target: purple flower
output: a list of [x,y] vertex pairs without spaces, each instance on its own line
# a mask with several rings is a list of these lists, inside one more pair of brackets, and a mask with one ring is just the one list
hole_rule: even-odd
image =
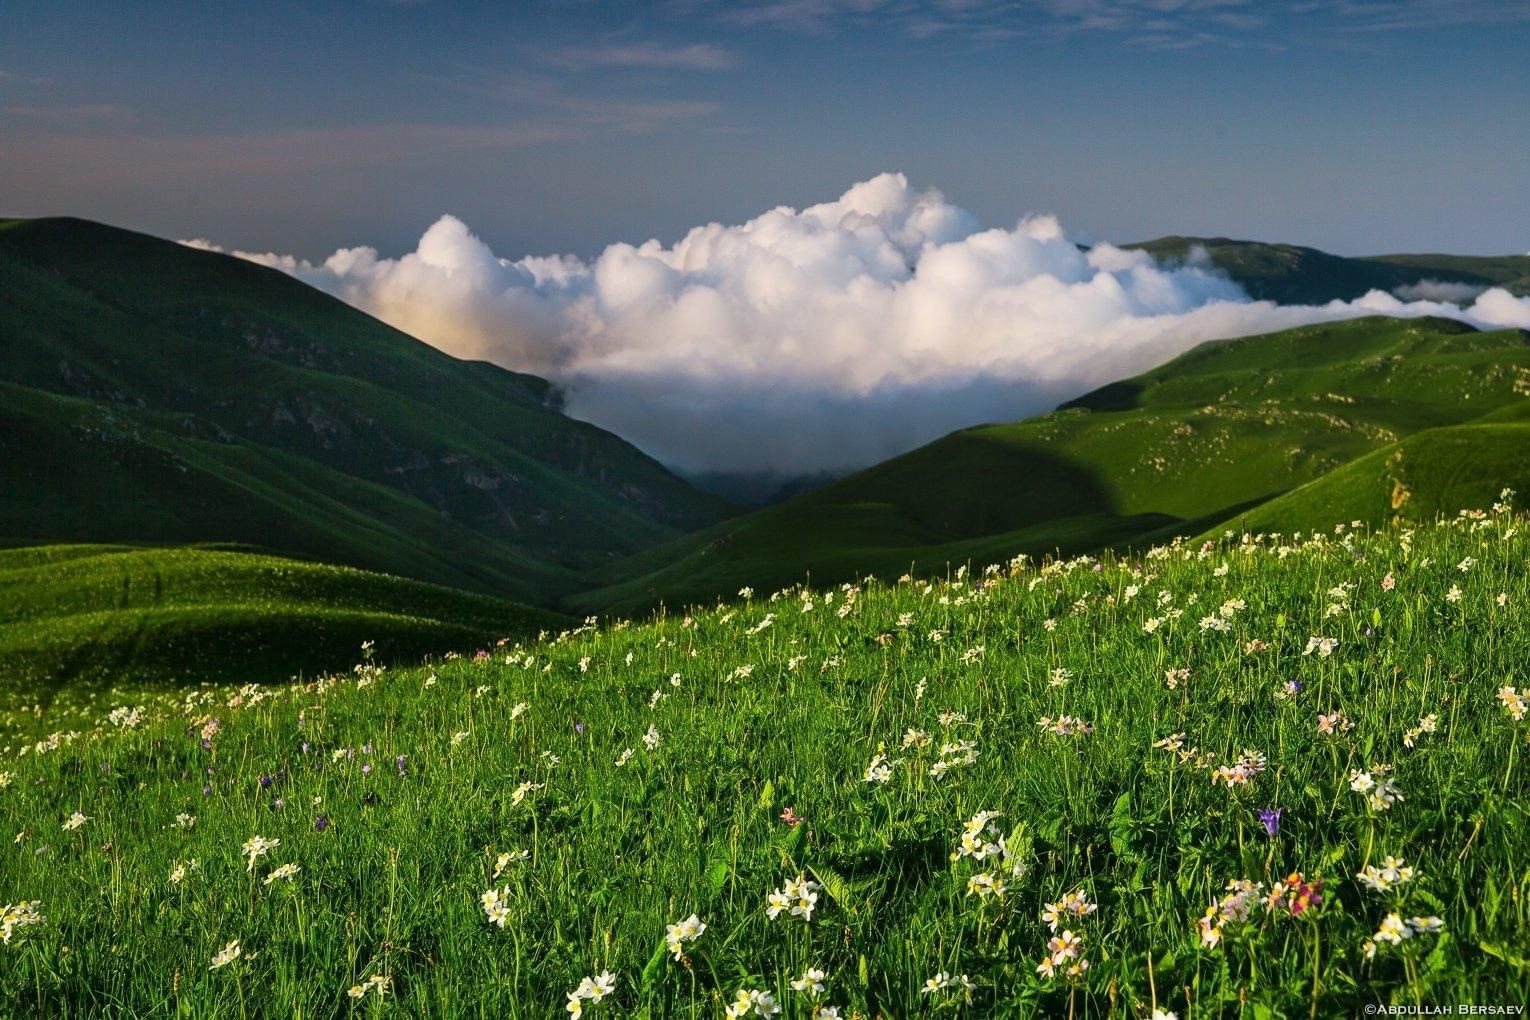
[[1275,808],[1271,809],[1262,809],[1258,811],[1258,817],[1268,836],[1272,838],[1278,835],[1283,808]]
[[1291,680],[1286,682],[1285,689],[1288,694],[1294,695],[1300,692],[1302,688],[1301,682],[1297,680]]
[[259,779],[260,788],[263,790],[269,789],[273,783],[273,777],[268,775],[262,774]]
[[372,771],[372,767],[370,763],[368,763],[363,765],[362,770],[361,769],[363,775],[370,775]]
[[321,832],[326,830],[329,825],[329,820],[326,815],[320,814],[315,820],[315,829]]
[[578,735],[582,735],[585,731],[585,724],[581,721],[575,721],[573,728]]
[[201,748],[205,751],[210,751],[213,745],[211,739],[203,738],[200,743]]
[[406,759],[405,755],[399,754],[395,760],[395,765],[399,776],[402,777],[406,775],[405,765]]
[[211,795],[213,791],[211,784],[205,784],[202,791],[203,795],[206,796]]

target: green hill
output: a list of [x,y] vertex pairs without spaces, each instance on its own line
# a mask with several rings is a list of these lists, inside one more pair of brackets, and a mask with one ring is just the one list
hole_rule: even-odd
[[92,714],[45,717],[23,743],[0,730],[0,916],[0,1012],[9,1017],[299,1017],[712,1020],[752,990],[758,1018],[1050,1018],[1228,1020],[1418,1014],[1418,1003],[1519,1004],[1530,1000],[1530,776],[1525,661],[1530,639],[1526,517],[1500,512],[1405,533],[1395,528],[1186,545],[1144,558],[1099,557],[986,570],[952,580],[789,591],[639,623],[595,626],[421,669],[351,670],[322,682],[103,701]]
[[729,505],[695,490],[620,438],[562,415],[546,381],[450,357],[282,273],[236,259],[80,220],[0,220],[0,456],[5,484],[0,499],[0,539],[15,544],[40,541],[237,541],[544,604],[579,586],[582,571],[715,521],[729,513]]
[[1521,295],[1530,294],[1530,255],[1486,257],[1426,254],[1342,257],[1308,247],[1212,237],[1169,236],[1124,247],[1145,250],[1161,261],[1185,261],[1196,248],[1204,251],[1211,263],[1225,272],[1254,298],[1292,304],[1323,304],[1333,300],[1353,300],[1374,289],[1389,291],[1427,279],[1483,287],[1499,286]]
[[[868,571],[896,576],[912,567],[931,572],[970,558],[1001,559],[1018,552],[1083,551],[1192,534],[1299,487],[1424,430],[1460,425],[1524,406],[1530,387],[1530,342],[1522,330],[1481,332],[1453,320],[1407,320],[1373,317],[1203,345],[1142,376],[1109,385],[1037,419],[967,429],[804,496],[635,555],[604,572],[605,587],[570,599],[571,608],[634,610],[663,599],[675,604],[703,600],[749,585],[764,590],[799,581],[810,572],[816,584],[848,580]],[[1520,430],[1504,428],[1504,453],[1462,463],[1492,487],[1515,457],[1530,461]],[[1376,513],[1338,515],[1380,520],[1387,491],[1375,494]],[[1442,467],[1433,459],[1420,463],[1420,487]],[[1454,498],[1460,489],[1442,485],[1440,498]]]
[[105,688],[153,689],[203,683],[264,682],[345,669],[359,658],[362,642],[373,642],[378,661],[414,661],[427,654],[473,651],[507,635],[520,638],[566,623],[554,614],[477,595],[392,576],[229,549],[184,547],[171,549],[99,545],[54,545],[0,551],[0,709],[37,703],[56,708],[93,697]]

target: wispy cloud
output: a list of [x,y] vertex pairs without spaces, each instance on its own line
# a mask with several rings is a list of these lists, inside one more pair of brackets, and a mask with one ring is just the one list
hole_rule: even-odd
[[1282,48],[1286,43],[1326,32],[1371,33],[1530,23],[1530,4],[1513,0],[1173,0],[933,0],[758,0],[714,5],[715,18],[727,25],[829,35],[868,28],[890,29],[918,41],[958,39],[990,44],[1023,37],[1057,37],[1088,34],[1115,35],[1132,46],[1169,50],[1209,46]]
[[740,62],[734,53],[716,45],[705,43],[672,46],[649,42],[615,45],[572,46],[553,51],[547,55],[553,63],[571,70],[603,68],[666,69],[706,71],[728,70],[738,66]]

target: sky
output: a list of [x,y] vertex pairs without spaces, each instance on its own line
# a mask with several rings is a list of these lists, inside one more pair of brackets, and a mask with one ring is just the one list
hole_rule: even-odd
[[652,4],[576,2],[174,2],[94,4],[6,0],[0,17],[0,215],[77,214],[174,237],[214,237],[234,247],[318,256],[359,242],[401,252],[444,212],[463,218],[498,252],[596,254],[611,242],[673,241],[698,222],[740,222],[777,204],[810,205],[885,170],[935,185],[987,223],[1011,223],[1024,214],[1054,213],[1077,235],[1126,242],[1170,233],[1237,236],[1309,244],[1344,254],[1433,249],[1482,254],[1526,251],[1530,213],[1530,3],[1525,0],[777,0],[681,0]]
[[1453,316],[1484,328],[1530,326],[1530,297],[1434,284],[1314,307],[1255,301],[1201,260],[1170,266],[1113,245],[1173,233],[1305,243],[1343,254],[1419,251],[1530,253],[1530,0],[748,0],[651,4],[382,2],[37,6],[12,0],[0,12],[0,215],[84,215],[278,267],[448,352],[546,376],[562,388],[570,414],[613,430],[681,472],[842,473],[900,453],[964,425],[1025,417],[1210,340],[1368,314]]

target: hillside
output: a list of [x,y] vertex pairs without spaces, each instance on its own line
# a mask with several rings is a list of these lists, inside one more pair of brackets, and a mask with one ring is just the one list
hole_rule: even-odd
[[230,549],[55,545],[0,551],[0,710],[41,703],[51,718],[116,686],[139,697],[147,689],[193,689],[201,684],[275,681],[347,668],[368,641],[378,661],[418,661],[422,655],[473,651],[503,637],[521,638],[565,624],[557,615],[487,597],[381,574]]
[[1255,298],[1289,304],[1323,304],[1333,300],[1353,300],[1374,289],[1390,292],[1425,279],[1485,288],[1498,286],[1520,295],[1530,294],[1530,255],[1487,257],[1426,254],[1343,257],[1309,247],[1213,237],[1170,236],[1123,246],[1146,251],[1159,260],[1174,262],[1187,260],[1196,248]]
[[1159,1009],[1189,1020],[1351,1016],[1430,1003],[1524,1003],[1530,996],[1525,660],[1527,519],[1485,510],[1451,525],[1369,534],[1327,524],[1299,542],[1249,536],[1158,549],[1142,559],[1090,558],[984,569],[945,581],[786,591],[638,624],[594,627],[421,669],[364,668],[304,684],[103,701],[92,716],[50,720],[20,747],[0,736],[0,806],[8,825],[0,866],[0,1001],[27,1015],[488,1017],[674,1020],[742,1016],[827,1020],[833,1017],[1149,1017]]
[[80,220],[0,220],[0,388],[0,454],[5,484],[0,501],[0,539],[15,544],[40,541],[238,541],[544,604],[579,585],[581,571],[721,519],[730,507],[697,491],[616,436],[562,415],[546,381],[449,357],[282,273],[238,259]]
[[[851,580],[869,571],[894,577],[911,568],[935,572],[970,558],[1005,558],[1017,552],[1074,552],[1153,541],[1175,533],[1193,534],[1423,430],[1458,425],[1523,406],[1530,388],[1530,345],[1523,331],[1480,332],[1453,320],[1404,320],[1375,317],[1205,344],[1150,372],[1094,391],[1047,415],[1016,423],[966,429],[804,496],[636,555],[604,572],[605,587],[569,600],[574,609],[636,610],[663,599],[673,605],[706,600],[747,586],[774,587],[799,581],[810,572],[815,584]],[[1512,447],[1484,462],[1465,461],[1495,493],[1503,483],[1493,465],[1530,457],[1530,448]],[[1377,496],[1374,514],[1342,514],[1377,521],[1390,516]]]

